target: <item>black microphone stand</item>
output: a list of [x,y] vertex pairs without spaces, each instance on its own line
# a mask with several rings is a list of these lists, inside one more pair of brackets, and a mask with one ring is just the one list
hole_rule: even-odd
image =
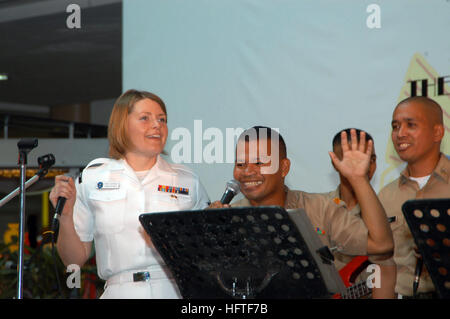
[[[55,162],[55,158],[53,154],[48,154],[38,158],[39,170],[33,177],[26,181],[25,185],[25,189],[27,189],[35,183],[41,179],[48,173],[48,169],[52,166],[53,166]],[[4,206],[7,203],[20,193],[20,186],[13,191],[2,199],[0,201],[0,207]]]
[[[55,164],[55,158],[53,154],[47,154],[42,156],[38,157],[39,170],[33,177],[26,181],[24,186],[23,186],[22,176],[26,176],[21,170],[21,185],[1,200],[0,201],[0,208],[20,193],[24,195],[24,189],[28,189],[32,185],[43,178],[48,173],[48,169]],[[18,277],[18,287],[17,298],[22,299],[22,291],[23,283],[22,285],[23,273],[23,238],[24,228],[21,226],[19,258],[19,263],[17,267],[19,272]],[[25,167],[27,161],[26,156],[31,149],[37,146],[37,139],[33,140],[21,140],[18,145],[20,151],[19,156],[19,161],[22,170],[22,164],[23,162]],[[25,217],[23,212],[25,208],[25,205],[21,206],[21,225],[23,225]],[[22,147],[25,150],[22,152]],[[22,203],[22,197],[21,199],[21,205]]]
[[24,242],[25,213],[25,191],[26,171],[27,157],[28,153],[38,145],[38,139],[23,139],[18,142],[19,154],[20,176],[20,217],[19,240],[19,255],[17,283],[17,299],[23,299],[23,264]]

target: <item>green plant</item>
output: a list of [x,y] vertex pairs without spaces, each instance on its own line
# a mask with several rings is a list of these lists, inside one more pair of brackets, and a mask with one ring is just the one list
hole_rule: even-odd
[[[25,246],[23,276],[23,298],[28,299],[32,298],[36,299],[49,298],[80,298],[88,296],[89,280],[94,285],[97,297],[101,294],[104,282],[96,276],[96,266],[92,259],[81,268],[81,289],[75,288],[71,289],[67,287],[66,280],[70,273],[67,273],[65,267],[61,261],[55,249],[55,256],[52,255],[52,249],[50,243],[36,248]],[[0,241],[0,298],[15,298],[17,294],[17,274],[16,265],[18,261],[18,251],[11,252],[10,247],[15,243],[6,244]],[[58,278],[59,276],[60,289],[58,289]],[[55,269],[55,261],[56,263],[57,275]]]

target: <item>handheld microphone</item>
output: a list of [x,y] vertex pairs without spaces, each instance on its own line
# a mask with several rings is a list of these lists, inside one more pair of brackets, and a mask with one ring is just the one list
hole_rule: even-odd
[[[58,216],[61,216],[63,210],[67,199],[65,197],[59,196],[55,207],[55,212],[53,216],[52,227],[51,225],[52,232],[51,230],[52,238],[52,243],[56,243],[58,235],[59,229],[59,223]],[[73,176],[69,176],[70,178],[74,178]]]
[[57,198],[57,203],[55,209],[55,214],[54,212],[51,228],[51,242],[56,243],[59,231],[59,223],[58,216],[61,216],[64,206],[66,202],[66,198],[61,196]]
[[55,209],[55,216],[58,215],[60,216],[63,210],[66,200],[66,199],[67,198],[59,196],[61,197],[58,197],[57,202]]
[[[57,215],[61,216],[64,206],[66,202],[66,198],[61,196],[59,196],[55,207],[55,213],[54,218],[57,218]],[[66,174],[66,176],[70,178],[75,180],[76,176],[72,174]],[[68,182],[66,179],[64,182]]]
[[413,296],[416,297],[421,275],[423,265],[423,261],[422,257],[418,257],[417,260],[415,271],[415,276],[413,284]]
[[238,181],[234,180],[229,180],[231,181],[227,182],[225,191],[220,201],[223,204],[229,204],[234,197],[235,196],[240,193],[240,185]]

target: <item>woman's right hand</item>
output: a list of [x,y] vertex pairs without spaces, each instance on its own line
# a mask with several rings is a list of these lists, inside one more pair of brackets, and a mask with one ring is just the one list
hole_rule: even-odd
[[225,208],[231,208],[231,205],[227,204],[222,204],[220,201],[216,201],[212,203],[205,209]]
[[62,212],[60,214],[67,216],[73,214],[73,208],[76,198],[76,189],[75,184],[72,178],[68,176],[63,175],[59,175],[55,177],[55,185],[51,191],[49,197],[49,198],[54,208],[56,205],[59,197],[63,197],[67,199]]

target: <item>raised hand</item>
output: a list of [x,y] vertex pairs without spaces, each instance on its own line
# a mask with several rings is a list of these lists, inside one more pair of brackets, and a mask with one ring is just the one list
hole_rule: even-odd
[[369,169],[370,160],[373,147],[373,141],[369,140],[366,144],[366,133],[361,130],[359,141],[357,139],[356,132],[353,128],[350,132],[351,138],[351,144],[348,143],[347,134],[344,130],[341,134],[341,143],[343,155],[342,160],[339,160],[335,153],[329,152],[330,157],[334,165],[339,172],[351,182],[351,180],[361,178],[368,178],[367,174]]

